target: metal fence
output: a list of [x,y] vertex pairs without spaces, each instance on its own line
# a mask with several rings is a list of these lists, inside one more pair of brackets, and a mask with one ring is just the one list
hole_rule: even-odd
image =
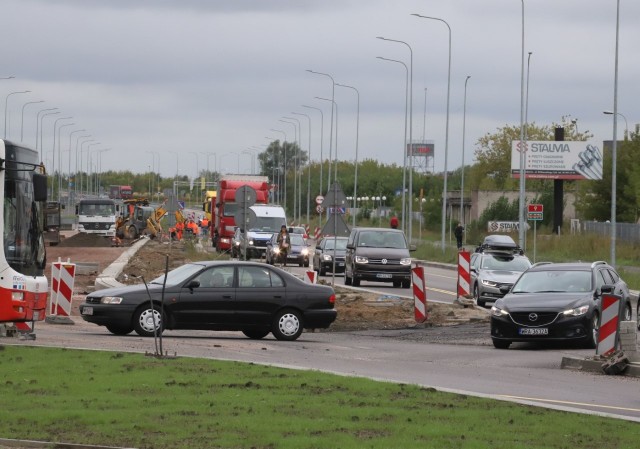
[[[640,224],[628,223],[616,223],[616,239],[628,242],[640,242]],[[586,221],[581,223],[582,232],[593,233],[603,236],[607,236],[611,235],[611,223],[605,222]]]

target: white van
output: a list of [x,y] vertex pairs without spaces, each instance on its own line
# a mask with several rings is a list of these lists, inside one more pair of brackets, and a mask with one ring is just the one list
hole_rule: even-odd
[[[248,256],[248,258],[255,257],[262,258],[266,252],[267,243],[271,238],[273,234],[279,232],[282,226],[287,224],[284,208],[282,206],[265,204],[257,204],[250,207],[251,215],[250,226],[246,233],[241,229],[237,232],[235,242],[241,248],[235,253]],[[247,238],[243,238],[246,234]]]

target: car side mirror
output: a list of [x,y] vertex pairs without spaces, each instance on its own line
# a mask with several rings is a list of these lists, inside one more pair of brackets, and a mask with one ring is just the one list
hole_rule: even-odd
[[605,284],[600,287],[600,288],[596,290],[596,296],[600,296],[602,294],[613,294],[615,290],[615,286],[611,284]]
[[189,282],[186,287],[190,289],[192,289],[200,287],[200,282],[197,280],[193,280]]
[[499,289],[502,294],[506,294],[511,290],[511,286],[507,285],[503,285],[499,287]]
[[355,245],[351,244],[347,244],[346,247],[348,249],[355,249]]

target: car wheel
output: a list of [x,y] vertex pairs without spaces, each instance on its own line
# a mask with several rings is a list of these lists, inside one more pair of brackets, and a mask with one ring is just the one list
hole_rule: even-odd
[[403,280],[402,283],[402,288],[410,288],[411,286],[411,281],[409,280]]
[[268,335],[269,331],[257,330],[245,330],[243,331],[242,331],[244,335],[251,339],[253,339],[258,340],[263,338],[267,335]]
[[[326,275],[326,271],[323,267],[322,264],[319,264],[318,270],[319,276],[324,276]],[[345,279],[345,284],[348,285],[346,281],[346,276]]]
[[626,304],[625,309],[623,321],[632,321],[632,308],[630,304]]
[[494,347],[498,349],[508,349],[511,343],[511,341],[495,339],[492,339]]
[[290,309],[279,312],[276,316],[273,325],[272,332],[276,339],[286,341],[294,341],[300,336],[303,330],[302,321],[299,312]]
[[598,340],[599,322],[599,317],[597,313],[594,313],[591,319],[590,329],[588,329],[589,333],[587,337],[586,347],[590,349],[596,348]]
[[360,285],[360,279],[355,278],[355,275],[354,278],[352,280],[352,285],[355,287],[359,287]]
[[131,225],[128,229],[127,232],[127,236],[129,239],[133,239],[137,238],[138,235],[137,230],[135,226]]
[[[161,320],[161,315],[160,311],[154,307],[153,309],[146,305],[144,305],[137,310],[134,314],[134,329],[137,334],[144,337],[150,337],[154,336],[154,329],[158,329],[158,333],[162,333],[163,328]],[[155,328],[153,327],[155,322]]]
[[473,297],[475,300],[477,306],[481,307],[485,307],[486,302],[480,299],[479,290],[477,285],[478,284],[474,285],[473,293]]
[[126,335],[133,331],[133,326],[115,325],[111,324],[113,325],[106,325],[107,330],[111,333],[115,335]]

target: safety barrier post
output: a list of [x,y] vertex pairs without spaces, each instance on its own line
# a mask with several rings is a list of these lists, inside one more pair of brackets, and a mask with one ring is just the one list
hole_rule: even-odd
[[616,295],[608,294],[603,294],[601,301],[601,311],[600,320],[597,338],[598,343],[596,350],[596,355],[600,355],[606,357],[616,351],[618,344],[620,308],[622,304],[621,297]]
[[306,270],[304,276],[304,282],[312,284],[316,284],[317,283],[317,279],[316,272],[312,270]]
[[71,263],[68,258],[66,263],[61,262],[59,257],[58,262],[52,263],[52,277],[50,297],[49,314],[45,319],[46,322],[54,324],[74,324],[70,317],[71,316],[72,298],[76,269],[76,264]]
[[416,265],[412,270],[412,278],[414,302],[414,309],[415,321],[418,323],[423,323],[428,319],[427,310],[427,304],[426,285],[424,271],[424,267]]
[[316,227],[315,229],[314,236],[315,240],[318,241],[321,236],[321,229],[320,227]]
[[471,296],[470,289],[471,282],[470,273],[470,252],[463,250],[458,253],[458,267],[457,300],[461,297],[467,298]]

